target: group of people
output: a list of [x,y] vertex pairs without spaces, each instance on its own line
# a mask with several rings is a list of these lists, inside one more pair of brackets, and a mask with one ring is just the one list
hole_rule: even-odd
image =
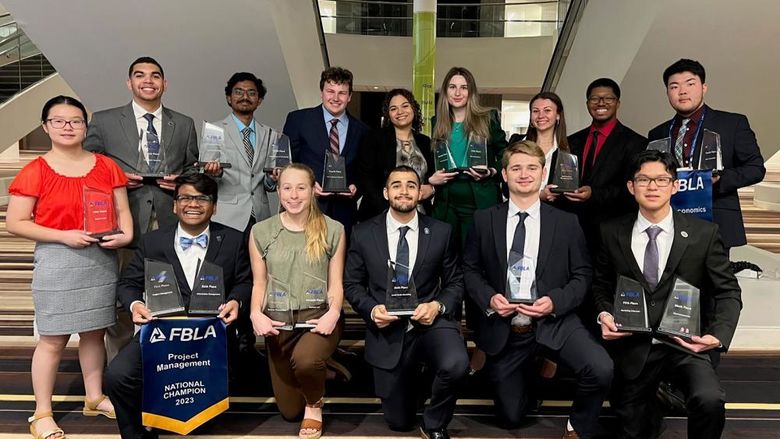
[[[279,411],[288,420],[301,419],[299,438],[316,439],[321,435],[327,365],[343,331],[344,298],[366,322],[364,359],[373,369],[375,390],[389,428],[398,432],[416,428],[418,366],[423,362],[433,375],[430,400],[419,427],[422,438],[447,439],[459,387],[469,373],[481,369],[491,385],[498,419],[508,429],[519,425],[528,411],[535,358],[540,351],[573,370],[577,389],[563,438],[594,437],[603,401],[609,398],[618,417],[621,438],[651,438],[660,435],[661,415],[653,400],[659,381],[673,379],[685,396],[691,437],[720,437],[725,421],[725,397],[716,375],[717,355],[704,355],[727,350],[741,310],[740,289],[729,267],[728,248],[746,243],[736,189],[761,181],[765,171],[756,140],[744,116],[715,110],[704,104],[705,72],[700,63],[682,58],[666,69],[662,78],[675,116],[649,132],[650,139],[671,137],[673,152],[645,151],[648,140],[617,121],[621,89],[612,79],[598,78],[585,91],[592,125],[567,137],[563,103],[555,93],[543,92],[531,98],[529,133],[507,143],[496,110],[481,106],[475,79],[467,69],[455,66],[444,76],[432,128],[434,141],[421,133],[421,108],[409,90],[391,89],[383,104],[383,128],[372,130],[346,110],[352,96],[352,73],[336,66],[320,74],[321,106],[291,111],[281,133],[253,118],[267,91],[262,81],[249,72],[234,73],[224,90],[230,114],[216,124],[224,129],[223,168],[219,162],[198,163],[198,144],[192,119],[161,105],[167,83],[160,63],[146,56],[131,63],[126,84],[134,97],[128,105],[94,113],[90,124],[82,103],[59,95],[45,104],[40,121],[52,140],[52,149],[25,167],[11,184],[7,221],[9,232],[37,241],[32,289],[40,340],[33,356],[32,373],[36,407],[29,430],[38,439],[65,438],[52,417],[51,398],[59,359],[70,334],[80,334],[79,355],[86,391],[84,415],[116,418],[123,439],[158,437],[141,423],[141,346],[132,329],[154,319],[143,298],[145,258],[172,264],[186,307],[202,260],[223,268],[226,297],[218,317],[231,326],[232,364],[255,354],[255,336],[264,336],[272,387]],[[659,341],[659,335],[621,332],[612,317],[617,276],[634,278],[647,291],[649,324],[655,328],[678,276],[702,290],[702,336]],[[697,162],[703,128],[720,133],[724,169],[713,178],[714,224],[672,211],[669,199],[678,191],[677,167]],[[84,231],[83,187],[112,193],[119,233],[97,239]],[[267,295],[276,283],[289,286],[295,321],[306,321],[312,328],[288,330],[267,311]],[[519,264],[534,273],[532,287],[538,296],[532,303],[509,302],[507,267]],[[578,156],[580,188],[557,194],[553,183],[560,151]],[[347,192],[329,193],[322,188],[324,164],[329,153],[345,159]],[[387,309],[388,288],[398,285],[415,290],[418,304],[406,317]],[[268,150],[282,133],[290,139],[293,164],[265,172]],[[473,135],[485,139],[488,167],[469,167],[468,146]],[[305,306],[304,292],[325,284],[326,309],[314,315]],[[437,169],[433,146],[445,139],[455,169]],[[473,330],[477,349],[470,361],[460,326],[464,302],[467,326]],[[144,178],[163,149],[165,177]],[[269,203],[268,192],[279,192],[280,214]],[[392,285],[388,283],[388,266],[396,267]]]

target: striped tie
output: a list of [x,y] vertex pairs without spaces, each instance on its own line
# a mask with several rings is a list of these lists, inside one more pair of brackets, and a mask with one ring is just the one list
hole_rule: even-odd
[[687,119],[683,119],[681,124],[675,144],[675,155],[678,161],[678,165],[682,167],[686,166],[685,165],[684,148],[684,137],[688,130],[688,124],[691,119],[685,118]]
[[339,120],[334,118],[330,121],[332,125],[329,134],[329,146],[330,152],[336,155],[340,155],[339,140],[339,134],[337,125]]
[[248,160],[251,166],[252,162],[253,164],[254,152],[253,147],[250,140],[250,136],[252,131],[251,129],[247,127],[242,130],[243,139],[243,143]]

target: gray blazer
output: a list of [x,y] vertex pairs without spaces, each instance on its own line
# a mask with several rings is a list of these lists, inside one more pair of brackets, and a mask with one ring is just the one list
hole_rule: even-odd
[[231,115],[214,124],[225,129],[225,144],[222,153],[221,161],[231,163],[232,167],[224,169],[219,181],[219,190],[217,210],[212,220],[241,231],[246,228],[253,208],[257,223],[271,216],[271,211],[266,190],[276,187],[270,177],[266,183],[266,175],[263,171],[269,146],[278,135],[277,131],[260,123],[255,120],[256,142],[253,163],[249,163],[243,144],[243,137]]
[[[144,171],[137,169],[139,157],[139,132],[131,103],[124,106],[95,112],[91,119],[84,144],[85,149],[111,157],[125,172],[138,173]],[[198,155],[197,136],[193,120],[189,117],[164,107],[162,111],[162,145],[165,152],[164,165],[169,172],[177,175],[197,161]],[[133,220],[134,234],[133,247],[137,243],[142,234],[149,230],[153,209],[160,227],[176,224],[177,219],[173,212],[173,193],[162,189],[155,185],[145,185],[128,191],[129,204]]]

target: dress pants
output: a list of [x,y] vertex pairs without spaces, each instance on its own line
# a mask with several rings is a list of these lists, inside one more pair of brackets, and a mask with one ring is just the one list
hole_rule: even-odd
[[655,395],[660,381],[668,379],[684,393],[688,415],[688,438],[710,439],[720,438],[725,424],[725,394],[708,355],[693,355],[663,344],[655,344],[651,348],[647,361],[638,377],[630,381],[617,374],[611,404],[618,418],[620,429],[619,437],[623,439],[654,438],[659,436],[662,417]]
[[468,359],[462,336],[455,328],[441,327],[427,329],[416,326],[404,335],[404,344],[399,363],[392,370],[374,368],[375,393],[381,398],[384,417],[390,429],[396,431],[408,431],[414,428],[416,415],[418,390],[424,384],[415,382],[420,375],[419,367],[422,362],[429,367],[434,375],[431,391],[430,405],[423,411],[423,425],[426,430],[446,428],[452,418],[457,398],[456,393],[467,373]]
[[104,390],[114,406],[120,433],[122,439],[150,439],[158,437],[156,431],[147,431],[142,425],[141,414],[142,410],[143,386],[142,373],[141,350],[139,338],[137,334],[113,359],[104,372]]

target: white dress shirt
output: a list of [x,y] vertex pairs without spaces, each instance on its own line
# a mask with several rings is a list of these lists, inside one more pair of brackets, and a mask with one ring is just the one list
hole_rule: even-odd
[[639,212],[637,219],[634,224],[631,237],[631,246],[632,252],[640,270],[644,271],[644,258],[646,246],[649,241],[649,237],[645,230],[651,226],[655,225],[662,229],[656,238],[659,259],[657,279],[660,280],[667,262],[674,238],[674,226],[672,210],[670,209],[668,215],[657,224],[653,223],[647,219]]
[[409,249],[409,273],[410,279],[415,265],[418,245],[419,227],[419,218],[416,210],[412,220],[405,224],[396,220],[388,210],[386,217],[386,224],[389,254],[392,261],[396,262],[398,242],[400,235],[399,227],[408,226],[409,228],[405,235]]
[[133,100],[132,102],[132,106],[137,126],[137,133],[139,134],[143,133],[140,139],[140,147],[145,159],[148,161],[148,152],[146,132],[148,127],[148,120],[143,116],[149,113],[154,114],[154,118],[152,122],[158,137],[161,146],[162,148],[162,106],[160,106],[155,110],[151,112],[144,109]]
[[[525,238],[523,256],[529,258],[533,261],[533,266],[537,267],[538,254],[540,239],[540,210],[541,202],[538,200],[525,211],[528,215],[524,222],[525,228]],[[522,210],[514,204],[510,198],[508,205],[506,234],[506,257],[508,261],[514,237],[515,230],[520,220],[518,214]],[[517,314],[512,320],[512,324],[516,326],[525,326],[531,323],[531,317],[521,314]]]
[[554,136],[553,141],[553,146],[545,155],[545,162],[544,169],[545,171],[544,184],[542,184],[540,188],[540,192],[544,190],[547,185],[550,178],[551,170],[551,166],[553,166],[552,161],[553,154],[558,150],[558,144],[557,137]]
[[[183,230],[179,223],[174,238],[174,245],[175,251],[186,278],[188,284],[191,290],[194,286],[194,283],[197,273],[205,258],[207,248],[204,248],[197,244],[193,243],[187,250],[183,250],[179,242],[179,237],[193,238],[197,237],[189,234]],[[210,230],[208,226],[201,234],[208,236],[210,242]]]

